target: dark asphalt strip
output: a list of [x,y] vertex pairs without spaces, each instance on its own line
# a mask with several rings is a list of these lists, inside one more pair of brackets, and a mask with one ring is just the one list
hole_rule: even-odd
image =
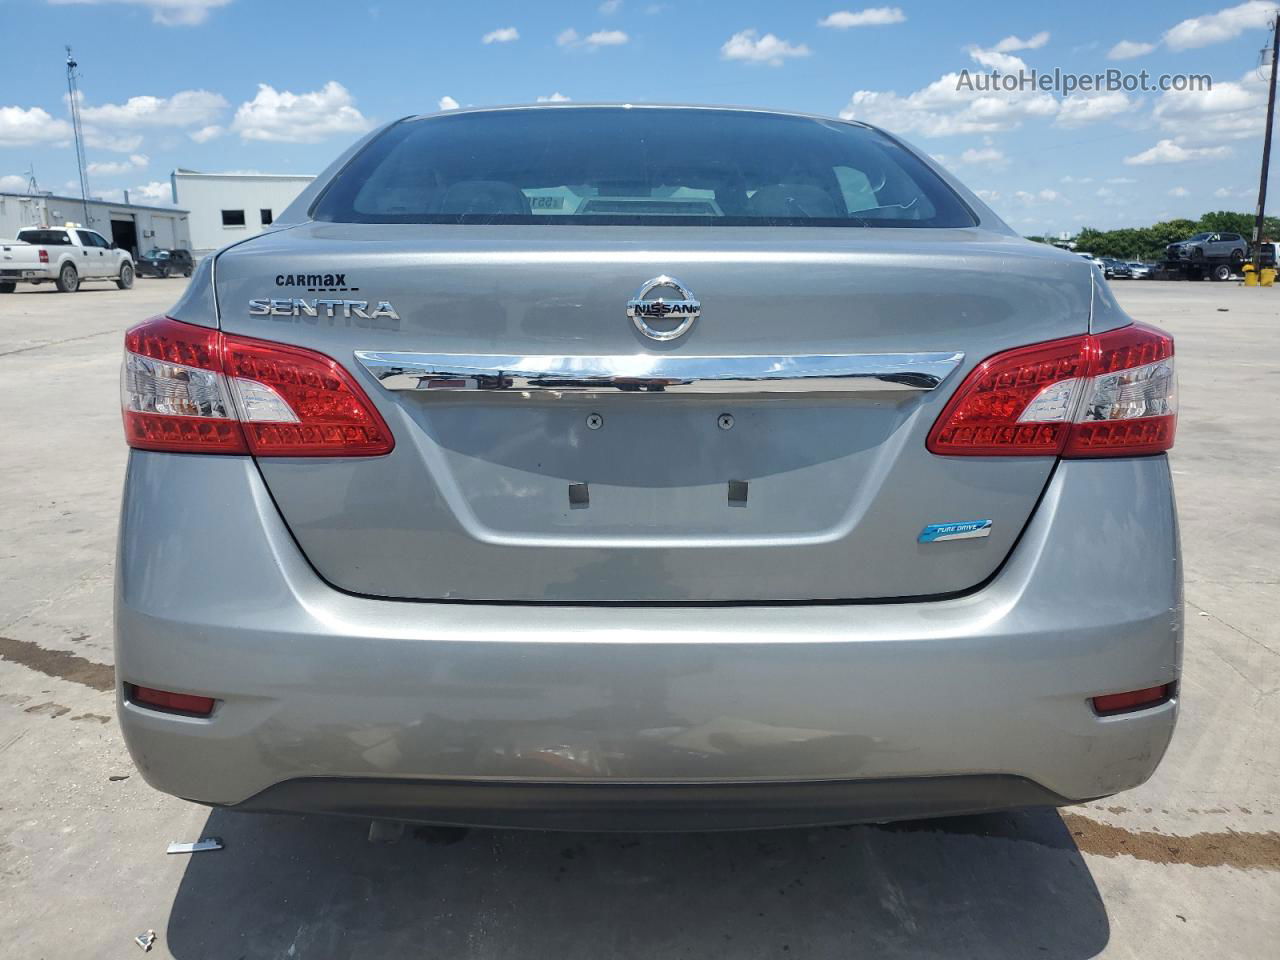
[[115,684],[114,667],[88,660],[70,652],[46,649],[32,642],[0,636],[0,660],[17,663],[49,676],[81,684],[101,692],[113,691]]

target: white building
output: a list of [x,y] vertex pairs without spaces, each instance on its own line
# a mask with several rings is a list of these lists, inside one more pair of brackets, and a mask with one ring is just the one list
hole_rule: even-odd
[[0,193],[0,238],[12,238],[23,227],[56,226],[74,222],[95,231],[135,256],[154,247],[191,249],[188,210],[92,199],[86,203],[79,198],[48,194]]
[[173,201],[189,210],[193,254],[199,258],[227,244],[255,235],[272,222],[315,177],[310,175],[203,173],[179,168],[171,174]]

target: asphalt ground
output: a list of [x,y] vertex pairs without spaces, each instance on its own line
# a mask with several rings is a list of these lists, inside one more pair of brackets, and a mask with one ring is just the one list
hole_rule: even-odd
[[[733,834],[615,836],[474,831],[461,837],[423,832],[392,846],[370,845],[362,822],[214,812],[152,791],[133,769],[114,720],[110,607],[118,501],[126,456],[118,409],[117,374],[123,329],[174,302],[186,281],[140,279],[132,292],[92,282],[72,296],[30,287],[0,298],[0,800],[0,955],[28,960],[133,957],[138,933],[157,931],[150,957],[205,958],[733,958],[782,957],[1183,958],[1280,956],[1280,531],[1276,491],[1280,467],[1280,289],[1247,289],[1235,284],[1116,281],[1112,288],[1132,316],[1162,325],[1177,335],[1183,409],[1173,463],[1184,539],[1187,613],[1182,717],[1170,751],[1152,781],[1128,794],[1071,808],[893,825]],[[223,837],[225,850],[167,857],[168,842]]]

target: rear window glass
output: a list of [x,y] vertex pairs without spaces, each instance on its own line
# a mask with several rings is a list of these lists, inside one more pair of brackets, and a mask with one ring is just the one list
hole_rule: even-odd
[[915,155],[879,132],[840,121],[742,111],[687,109],[590,107],[491,111],[422,118],[395,125],[363,149],[332,181],[312,210],[315,220],[366,223],[508,223],[512,224],[969,227],[977,221],[957,195]]
[[52,246],[57,245],[71,245],[71,241],[67,231],[61,230],[21,230],[18,235],[18,239],[28,243]]

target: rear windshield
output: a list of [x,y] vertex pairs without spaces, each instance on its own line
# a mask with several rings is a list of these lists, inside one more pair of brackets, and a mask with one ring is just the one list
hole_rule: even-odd
[[71,245],[71,241],[67,231],[61,230],[47,230],[34,229],[20,231],[17,238],[30,244],[50,245]]
[[335,177],[311,211],[314,219],[333,222],[639,225],[970,227],[976,219],[954,192],[916,156],[891,139],[873,130],[840,121],[740,111],[690,109],[589,107],[493,111],[420,118],[395,125],[368,145]]

